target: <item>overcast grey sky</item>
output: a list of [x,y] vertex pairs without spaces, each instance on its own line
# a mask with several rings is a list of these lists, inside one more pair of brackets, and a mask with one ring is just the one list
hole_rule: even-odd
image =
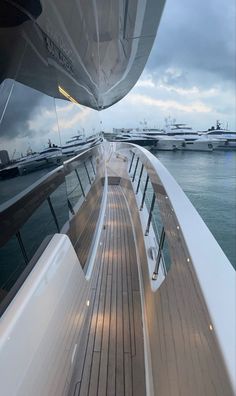
[[100,129],[99,116],[102,121],[102,129],[109,131],[113,128],[132,127],[142,127],[145,119],[149,127],[164,127],[166,117],[170,117],[181,123],[187,123],[195,129],[204,130],[215,124],[216,120],[220,120],[224,126],[228,125],[230,129],[236,130],[235,66],[236,58],[235,50],[236,44],[236,4],[234,0],[166,0],[166,4],[154,45],[143,74],[129,94],[117,104],[100,113],[84,107],[65,102],[57,103],[58,115],[56,120],[55,109],[52,98],[41,99],[41,94],[29,89],[28,95],[22,95],[20,83],[15,84],[14,91],[1,126],[1,147],[11,150],[17,149],[24,152],[29,144],[35,150],[39,150],[46,145],[49,137],[55,144],[60,144],[57,125],[59,121],[62,144],[78,131],[85,131],[88,135]]
[[235,102],[235,65],[236,59],[235,48],[236,32],[235,23],[236,19],[235,0],[167,0],[155,43],[143,74],[131,92],[117,104],[102,113],[103,127],[107,129],[114,127],[125,127],[129,126],[136,127],[145,119],[150,127],[156,126],[163,127],[165,117],[175,118],[179,122],[185,122],[190,124],[195,128],[204,129],[214,125],[217,119],[221,120],[224,126],[228,122],[230,129],[236,129]]

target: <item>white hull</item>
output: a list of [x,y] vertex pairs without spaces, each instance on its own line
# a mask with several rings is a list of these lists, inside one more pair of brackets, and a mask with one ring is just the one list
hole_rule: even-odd
[[210,152],[214,150],[218,145],[218,142],[208,141],[197,140],[189,142],[186,141],[182,144],[180,149],[183,151],[203,151]]
[[184,141],[179,140],[175,139],[162,139],[158,138],[158,141],[156,147],[157,150],[170,151],[174,151],[178,149],[181,149],[181,145]]
[[22,175],[45,168],[54,166],[58,166],[62,164],[62,155],[57,155],[59,156],[48,157],[50,158],[44,158],[36,160],[37,159],[30,161],[26,161],[21,164],[18,165],[19,174]]
[[220,145],[216,147],[216,150],[236,150],[236,142],[228,142],[228,144],[225,143],[224,145]]
[[86,142],[86,140],[82,143],[71,145],[67,146],[69,147],[63,146],[62,149],[62,154],[65,156],[78,155],[76,154],[82,153],[82,152],[91,148],[101,142],[101,139],[99,138],[97,139],[93,139],[90,141]]

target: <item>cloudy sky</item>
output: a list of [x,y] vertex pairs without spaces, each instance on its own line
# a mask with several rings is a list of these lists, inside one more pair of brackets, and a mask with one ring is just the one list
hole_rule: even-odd
[[140,79],[129,94],[117,104],[102,113],[101,117],[105,131],[114,127],[140,127],[144,120],[149,127],[163,127],[168,116],[179,122],[184,122],[198,129],[206,129],[215,123],[218,118],[225,127],[228,122],[229,128],[236,130],[236,108],[235,89],[236,57],[235,53],[236,41],[236,22],[235,0],[166,0],[166,4],[155,42],[146,67]]
[[[46,146],[49,138],[53,143],[62,144],[78,131],[85,131],[89,135],[101,128],[108,132],[113,128],[142,127],[145,122],[148,127],[164,127],[166,118],[174,119],[180,123],[186,123],[198,130],[204,130],[215,124],[217,119],[221,121],[223,127],[228,126],[232,130],[236,130],[236,52],[236,0],[166,0],[166,4],[154,45],[145,69],[135,86],[126,97],[117,104],[106,110],[99,113],[90,109],[60,100],[55,103],[51,97],[44,97],[38,92],[29,88],[25,87],[23,92],[20,82],[14,85],[14,93],[9,96],[10,100],[6,109],[1,109],[1,103],[7,103],[7,98],[11,89],[12,82],[6,80],[0,87],[0,148],[9,150],[10,155],[18,155],[29,147],[37,151]],[[58,127],[63,133],[59,136]],[[57,107],[57,116],[54,112]]]

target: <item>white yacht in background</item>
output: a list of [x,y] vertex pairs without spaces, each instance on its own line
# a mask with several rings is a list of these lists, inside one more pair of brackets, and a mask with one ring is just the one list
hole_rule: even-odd
[[200,135],[196,132],[193,131],[193,129],[185,124],[174,123],[166,126],[165,131],[166,135],[174,137],[177,140],[181,140],[180,149],[184,151],[212,151],[216,148],[221,144],[223,140],[212,137]]
[[76,155],[102,142],[102,137],[98,135],[91,136],[86,138],[83,134],[79,134],[72,137],[67,141],[66,140],[66,144],[61,147],[62,152],[63,156],[69,156]]
[[216,125],[216,127],[213,126],[206,131],[200,131],[198,132],[200,136],[210,138],[216,139],[220,141],[220,144],[215,148],[218,150],[235,150],[236,148],[236,132],[231,131],[226,128],[225,129],[221,127],[221,124],[219,120],[217,120]]
[[181,144],[185,140],[181,140],[170,137],[163,132],[157,129],[147,129],[149,128],[142,129],[139,128],[135,129],[119,129],[121,130],[116,129],[116,134],[114,138],[111,134],[107,140],[114,141],[127,142],[140,145],[144,147],[149,150],[156,150],[173,151],[181,148]]
[[56,166],[58,166],[62,164],[62,152],[61,148],[57,147],[49,147],[39,152],[25,157],[18,162],[17,161],[17,166],[19,173],[19,175],[23,175],[41,169]]
[[17,176],[21,176],[41,169],[53,167],[61,165],[63,161],[62,151],[60,147],[52,146],[45,149],[38,153],[36,152],[30,152],[25,156],[18,159],[10,165],[0,170],[0,179],[4,179],[11,178]]
[[184,144],[184,139],[176,139],[175,137],[169,136],[165,133],[165,131],[153,128],[154,129],[145,129],[147,128],[143,129],[143,135],[156,140],[155,146],[151,147],[155,150],[166,151],[174,151],[180,149],[181,149],[183,142]]
[[152,137],[150,137],[134,129],[132,129],[128,131],[123,131],[120,133],[116,134],[116,136],[110,141],[123,142],[136,144],[143,147],[144,147],[149,150],[153,148],[156,144],[156,139]]

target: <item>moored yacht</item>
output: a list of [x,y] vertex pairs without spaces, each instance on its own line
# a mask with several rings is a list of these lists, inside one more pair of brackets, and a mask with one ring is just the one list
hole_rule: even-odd
[[20,175],[22,175],[45,168],[56,166],[58,166],[62,164],[62,152],[61,148],[57,147],[48,147],[40,152],[31,155],[22,159],[17,162],[17,167]]
[[236,132],[231,131],[227,129],[221,128],[221,124],[218,120],[216,123],[216,127],[213,126],[206,131],[197,132],[200,133],[198,134],[204,137],[216,139],[220,141],[220,144],[215,148],[218,150],[232,150],[236,149]]
[[102,142],[102,137],[97,135],[93,136],[87,137],[81,134],[79,134],[74,136],[66,142],[66,144],[61,147],[62,153],[65,156],[70,156],[78,154],[83,151],[88,149]]
[[135,130],[133,129],[128,132],[122,132],[121,134],[117,134],[114,139],[110,139],[110,141],[123,142],[131,143],[136,144],[150,150],[151,149],[155,146],[157,142],[155,138],[152,138],[143,134],[138,131],[138,132]]
[[41,169],[53,167],[58,166],[62,164],[62,152],[61,148],[57,147],[49,147],[38,153],[32,153],[18,159],[10,165],[0,170],[0,178],[5,179],[21,175],[21,176]]
[[172,136],[177,140],[181,139],[182,141],[180,147],[181,150],[186,151],[212,151],[216,148],[221,144],[223,140],[212,137],[200,135],[196,132],[193,131],[191,127],[189,127],[185,124],[179,124],[175,123],[170,125],[165,128],[165,132],[168,136]]
[[181,149],[182,145],[183,142],[184,144],[184,139],[176,139],[175,137],[169,136],[162,130],[156,129],[144,129],[143,132],[144,132],[144,136],[147,136],[156,140],[156,144],[153,147],[153,149],[167,151],[174,151],[178,149]]

